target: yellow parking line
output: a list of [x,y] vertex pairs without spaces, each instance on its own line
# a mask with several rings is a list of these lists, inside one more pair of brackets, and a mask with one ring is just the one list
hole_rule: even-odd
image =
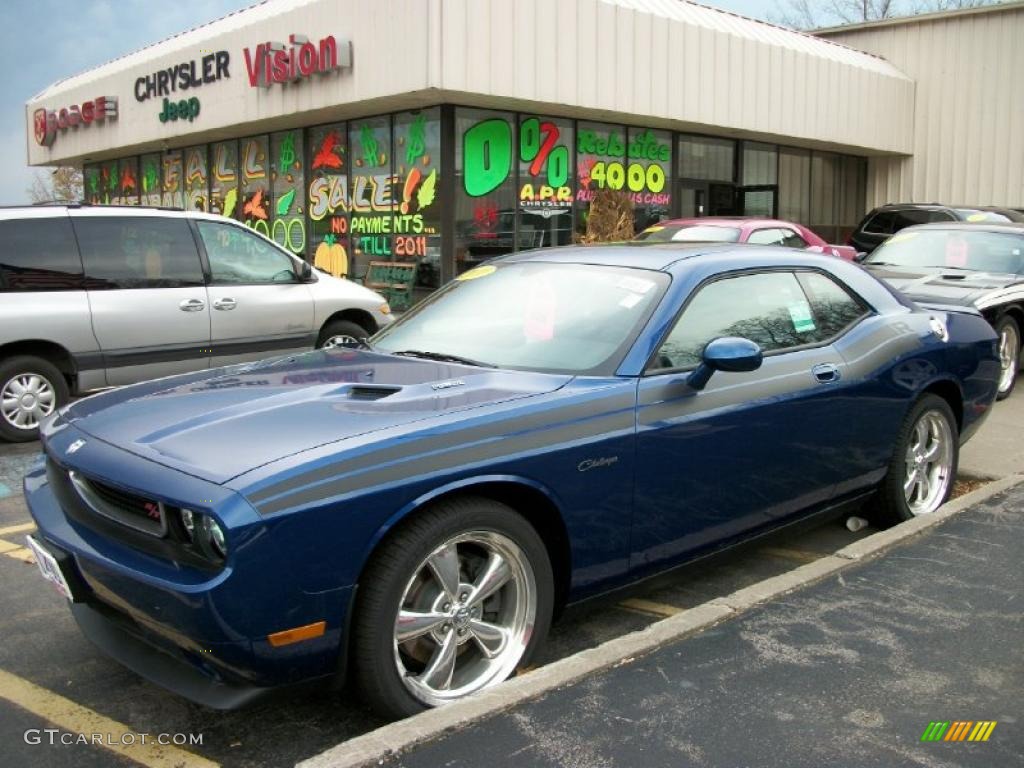
[[34,522],[28,522],[1,528],[0,529],[0,536],[4,536],[33,531],[36,527]]
[[32,551],[26,547],[22,547],[13,550],[2,552],[5,556],[25,562],[25,563],[34,564],[35,560]]
[[[186,765],[192,768],[217,768],[218,764],[179,747],[171,745],[156,744],[157,735],[151,733],[145,744],[140,743],[138,733],[126,725],[105,717],[94,711],[4,670],[0,669],[0,697],[43,719],[65,731],[80,734],[105,734],[99,743],[103,748],[121,755],[141,765],[154,768],[173,768]],[[134,743],[125,745],[120,742],[124,734],[135,734]]]
[[631,598],[618,603],[619,606],[628,610],[665,617],[672,616],[681,612],[683,609],[670,605],[637,598]]
[[814,552],[785,548],[765,547],[758,551],[762,553],[775,556],[784,559],[797,561],[806,563],[815,561],[822,558],[824,555]]
[[0,554],[6,553],[13,550],[21,548],[21,545],[3,540],[0,540]]

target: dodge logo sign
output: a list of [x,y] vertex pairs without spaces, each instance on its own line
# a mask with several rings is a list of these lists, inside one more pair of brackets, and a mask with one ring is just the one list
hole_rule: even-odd
[[39,145],[48,147],[52,145],[56,134],[54,121],[52,129],[48,121],[47,112],[43,107],[34,111],[34,133],[36,141]]
[[118,114],[117,98],[107,96],[54,110],[38,109],[34,112],[33,119],[35,140],[42,146],[50,147],[53,143],[58,130],[63,131],[96,122],[116,119]]

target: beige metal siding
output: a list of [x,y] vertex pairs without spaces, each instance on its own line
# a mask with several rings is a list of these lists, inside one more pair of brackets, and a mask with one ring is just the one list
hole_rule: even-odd
[[550,109],[580,115],[598,110],[608,119],[715,133],[725,130],[739,136],[872,153],[907,153],[910,147],[915,84],[895,67],[879,58],[801,34],[677,0],[515,0],[445,0],[441,4],[443,37],[440,89],[459,101],[475,105]]
[[913,127],[912,158],[873,157],[868,162],[868,206],[895,201],[966,203],[1024,207],[1024,4],[1009,8],[994,8],[986,11],[826,33],[828,38],[882,56],[917,81],[915,121]]

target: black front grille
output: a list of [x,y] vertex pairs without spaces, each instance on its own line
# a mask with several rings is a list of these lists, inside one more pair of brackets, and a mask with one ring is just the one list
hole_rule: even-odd
[[163,503],[137,495],[85,476],[72,470],[68,475],[75,490],[89,508],[97,513],[136,530],[155,536],[162,537],[167,533],[166,512]]

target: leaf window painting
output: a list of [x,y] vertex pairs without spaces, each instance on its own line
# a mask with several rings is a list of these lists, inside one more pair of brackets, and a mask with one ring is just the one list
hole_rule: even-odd
[[184,208],[183,185],[183,174],[182,155],[181,151],[166,152],[162,157],[161,167],[162,175],[162,199],[161,204],[166,207]]
[[270,235],[277,243],[296,255],[305,256],[307,242],[305,224],[306,197],[304,192],[303,157],[303,133],[300,128],[273,134],[271,138],[271,152],[272,158],[270,174],[273,203],[270,207]]
[[83,166],[83,184],[84,188],[83,192],[85,201],[92,205],[98,205],[102,203],[102,192],[100,184],[101,173],[99,165],[94,164]]
[[232,140],[213,144],[210,149],[210,200],[209,211],[229,218],[239,218],[242,207],[239,203],[238,141]]
[[309,248],[313,256],[314,266],[337,277],[347,277],[349,272],[349,159],[347,149],[347,127],[345,122],[314,127],[309,132],[310,167],[307,205],[310,223]]
[[100,168],[101,192],[101,202],[105,205],[120,205],[119,176],[118,160],[112,160],[101,163]]
[[185,206],[186,210],[203,211],[208,210],[207,146],[187,148],[184,153],[184,192]]
[[440,108],[433,108],[396,114],[394,120],[393,164],[395,183],[395,209],[393,218],[392,255],[395,261],[416,264],[413,299],[417,300],[441,285],[441,207],[439,198],[441,165]]
[[266,136],[257,136],[240,140],[241,208],[240,220],[255,231],[270,237],[270,158],[268,148],[268,140]]
[[141,205],[158,206],[162,204],[161,171],[161,157],[159,153],[143,154],[140,159],[138,183],[139,187]]
[[138,157],[134,157],[122,158],[118,165],[118,181],[119,195],[123,205],[139,205],[139,164]]

